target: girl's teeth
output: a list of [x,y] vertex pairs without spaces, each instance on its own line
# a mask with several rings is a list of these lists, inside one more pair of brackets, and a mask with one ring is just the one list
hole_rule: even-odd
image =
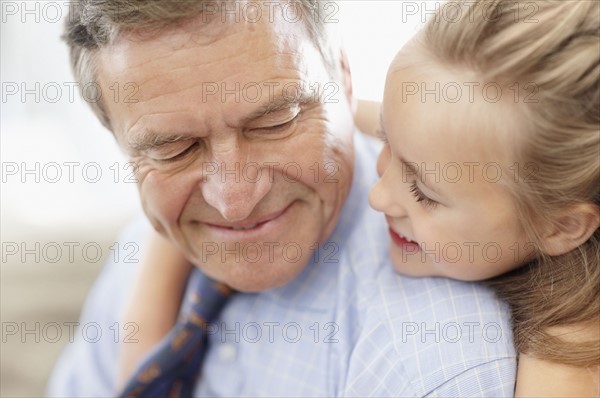
[[399,236],[409,242],[414,243],[415,243],[415,242],[409,239],[403,235],[402,234],[398,234]]

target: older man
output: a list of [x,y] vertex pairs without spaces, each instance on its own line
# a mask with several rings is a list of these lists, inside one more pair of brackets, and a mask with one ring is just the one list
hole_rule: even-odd
[[[367,207],[367,191],[375,180],[376,144],[354,132],[352,86],[347,63],[327,31],[328,3],[309,0],[294,2],[243,2],[90,0],[75,8],[69,24],[68,40],[76,74],[82,83],[96,80],[103,92],[131,87],[131,98],[93,104],[94,110],[139,167],[139,188],[143,207],[153,227],[169,239],[206,274],[246,293],[232,297],[211,332],[209,349],[195,393],[200,396],[474,396],[512,395],[515,359],[505,308],[482,286],[435,278],[407,279],[394,273],[385,253],[388,240],[383,220]],[[118,322],[137,268],[113,262],[106,267],[89,298],[82,315],[81,326],[93,323],[106,334],[93,342],[84,335],[68,347],[55,369],[49,388],[49,395],[93,396],[114,394],[118,341],[127,337]],[[139,241],[149,226],[143,224],[128,231],[121,239]],[[116,329],[122,331],[119,338],[105,335]]]

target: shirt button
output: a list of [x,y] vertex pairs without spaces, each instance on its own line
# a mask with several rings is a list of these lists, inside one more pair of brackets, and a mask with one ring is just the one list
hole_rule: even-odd
[[237,352],[236,348],[233,344],[229,343],[223,343],[219,348],[219,357],[224,361],[233,361],[236,357]]

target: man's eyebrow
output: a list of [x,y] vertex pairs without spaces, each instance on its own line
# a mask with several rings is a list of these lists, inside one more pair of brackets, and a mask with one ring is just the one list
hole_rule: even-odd
[[187,140],[193,138],[188,135],[178,134],[174,134],[162,135],[150,129],[143,132],[140,136],[128,142],[129,147],[137,151],[143,152],[151,148],[159,147],[159,146],[171,143]]
[[304,92],[297,96],[279,96],[273,99],[273,101],[266,103],[261,106],[248,115],[242,118],[242,125],[261,118],[269,114],[288,109],[293,106],[298,106],[313,102],[317,102],[313,95],[310,95],[310,93]]
[[[315,93],[303,92],[296,96],[280,96],[269,102],[264,104],[242,119],[242,125],[258,119],[272,113],[283,110],[288,109],[293,106],[298,106],[318,101],[314,94]],[[134,150],[142,152],[143,151],[166,144],[182,141],[193,138],[192,136],[181,134],[177,134],[163,135],[151,129],[147,129],[137,137],[128,142],[128,146]]]

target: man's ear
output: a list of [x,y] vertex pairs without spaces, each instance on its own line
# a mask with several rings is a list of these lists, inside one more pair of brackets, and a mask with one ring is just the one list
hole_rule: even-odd
[[343,85],[343,89],[351,108],[352,113],[355,114],[357,107],[357,101],[354,96],[353,93],[352,79],[350,67],[347,57],[346,53],[342,48],[340,55],[340,70],[341,74],[340,79]]
[[543,238],[543,251],[550,256],[556,256],[564,254],[576,248],[586,242],[595,232],[600,226],[600,208],[592,203],[581,203],[571,207],[564,212],[555,220],[554,225],[550,230]]

